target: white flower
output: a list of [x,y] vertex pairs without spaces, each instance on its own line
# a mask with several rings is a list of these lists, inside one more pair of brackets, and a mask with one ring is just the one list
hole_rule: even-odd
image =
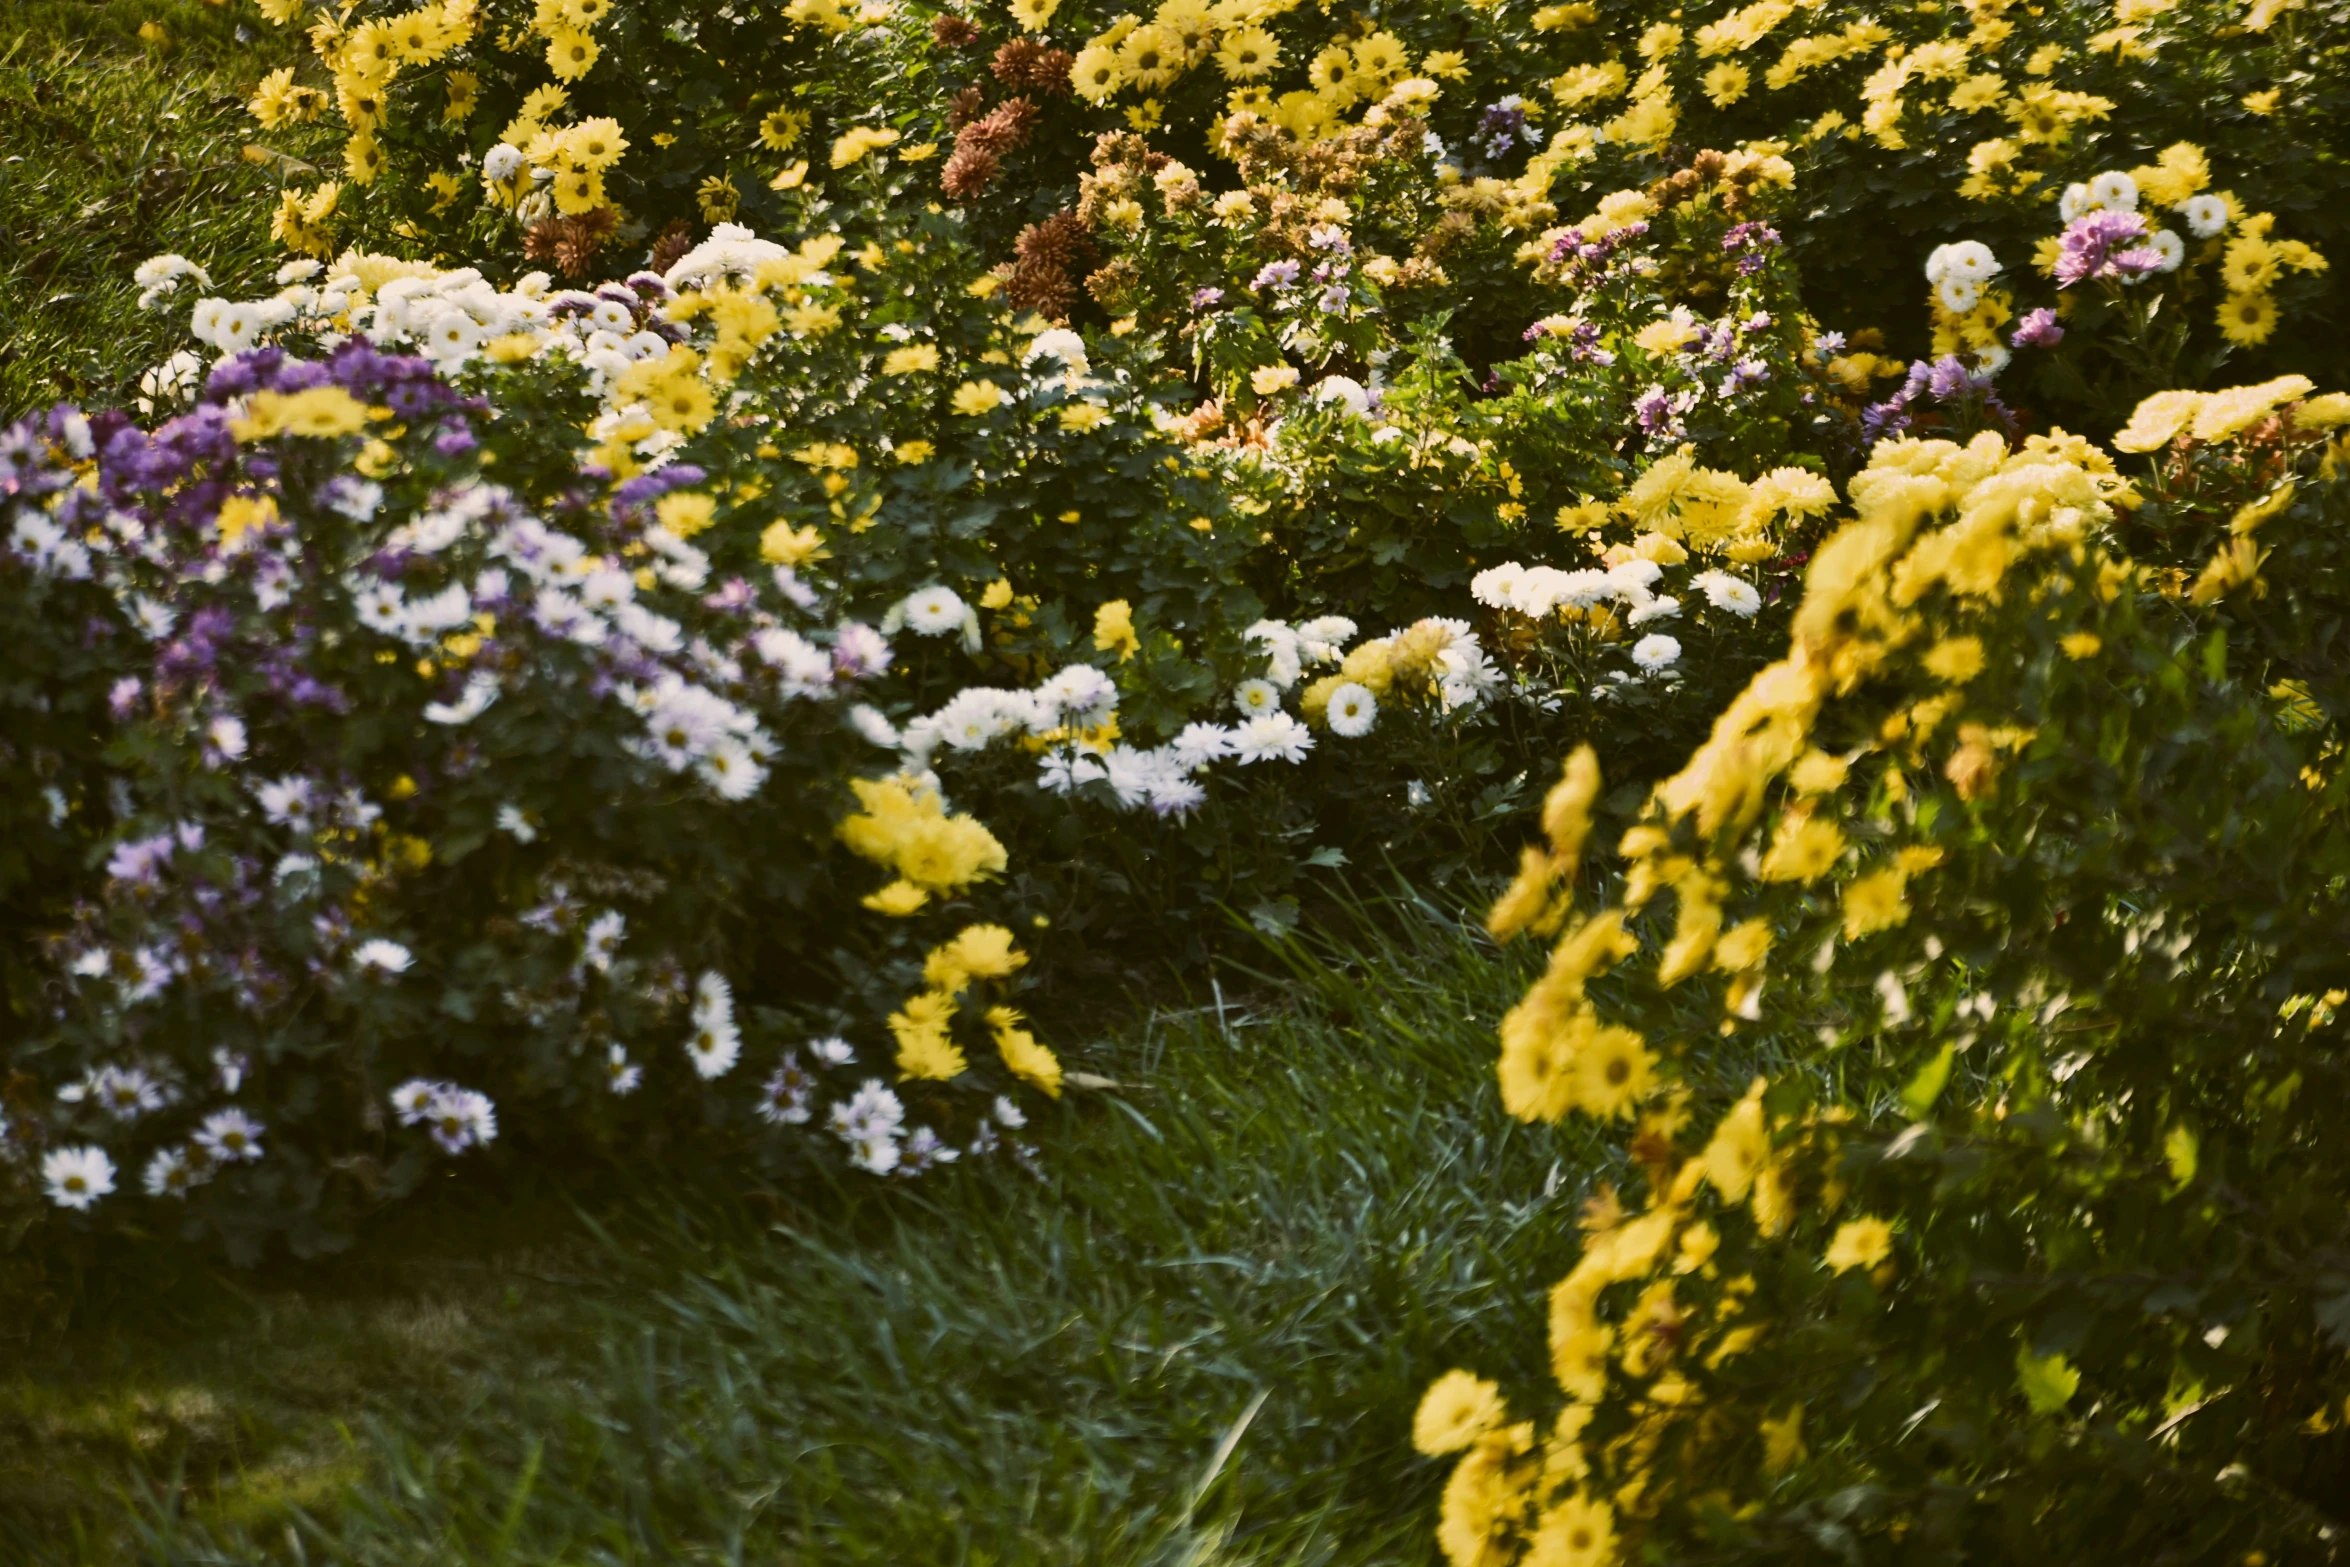
[[836,1066],[849,1064],[855,1060],[855,1050],[846,1040],[838,1036],[830,1036],[810,1042],[808,1049],[824,1064]]
[[143,1173],[142,1183],[148,1195],[156,1197],[183,1197],[205,1177],[183,1148],[175,1145],[161,1149],[152,1156]]
[[2160,270],[2166,273],[2176,271],[2185,259],[2185,244],[2175,231],[2165,228],[2157,230],[2148,242],[2148,247],[2155,251],[2160,258]]
[[388,635],[402,635],[406,627],[406,604],[401,590],[394,584],[380,583],[366,587],[355,595],[354,610],[361,623],[369,629]]
[[2068,185],[2061,194],[2059,208],[2060,219],[2068,224],[2090,208],[2091,200],[2087,185],[2078,181]]
[[1647,599],[1632,608],[1627,617],[1628,624],[1635,628],[1655,620],[1671,618],[1679,614],[1681,606],[1676,598],[1661,595]]
[[747,745],[737,737],[727,736],[717,741],[697,766],[697,772],[721,799],[736,803],[757,792],[767,775],[767,770],[756,761]]
[[508,143],[500,142],[483,154],[482,172],[486,180],[501,183],[512,179],[522,168],[525,161],[523,151]]
[[1950,312],[1963,315],[1973,310],[1980,299],[1980,285],[1974,281],[1955,276],[1946,276],[1936,289],[1941,303]]
[[971,687],[960,692],[933,716],[942,738],[951,747],[965,751],[981,749],[1013,726],[1004,713],[1003,698],[1008,694],[991,688]]
[[1241,683],[1234,692],[1234,704],[1244,716],[1254,717],[1280,712],[1280,691],[1272,682],[1262,679],[1249,679]]
[[1234,751],[1234,737],[1231,729],[1209,722],[1195,722],[1186,726],[1169,745],[1177,765],[1187,771],[1196,771],[1216,761],[1230,757]]
[[1076,716],[1093,714],[1115,704],[1117,693],[1114,684],[1106,674],[1089,664],[1073,664],[1063,668],[1039,687],[1037,694],[1058,713]]
[[1376,721],[1377,703],[1374,694],[1361,683],[1348,681],[1331,691],[1327,709],[1328,726],[1334,734],[1347,738],[1359,737],[1369,732]]
[[249,1059],[243,1054],[222,1046],[214,1048],[210,1058],[215,1068],[216,1078],[222,1092],[232,1094],[237,1093],[249,1068]]
[[2136,182],[2128,173],[2112,171],[2097,176],[2088,182],[2087,193],[2092,205],[2117,212],[2135,212],[2139,202],[2139,192]]
[[606,1066],[608,1087],[616,1095],[625,1096],[635,1091],[641,1084],[642,1068],[631,1061],[625,1046],[615,1043],[609,1046]]
[[885,715],[869,704],[858,704],[850,709],[848,715],[852,725],[872,745],[894,749],[899,743],[899,733]]
[[1990,376],[1995,376],[2005,369],[2012,360],[2012,353],[2002,345],[1990,344],[1970,350],[1977,372]]
[[992,1105],[995,1120],[1007,1129],[1019,1129],[1026,1125],[1026,1116],[1015,1101],[1005,1096],[997,1096]]
[[1359,417],[1366,416],[1369,410],[1369,394],[1359,381],[1343,375],[1330,375],[1318,382],[1311,393],[1311,399],[1319,404],[1342,403],[1349,414]]
[[362,943],[353,953],[352,961],[355,968],[362,971],[374,971],[389,975],[405,972],[411,965],[412,955],[404,945],[386,939],[376,938]]
[[402,1125],[412,1125],[422,1120],[428,1112],[434,1095],[444,1086],[431,1080],[414,1079],[392,1090],[389,1099]]
[[2215,237],[2225,229],[2230,219],[2226,203],[2215,195],[2203,194],[2192,197],[2176,206],[2175,210],[2180,213],[2194,237],[2204,239]]
[[1955,243],[1942,252],[1942,277],[1934,281],[1954,279],[1980,285],[2003,269],[1987,245],[1979,241],[1968,240]]
[[1632,646],[1631,655],[1635,663],[1643,670],[1653,673],[1666,669],[1677,661],[1682,651],[1680,643],[1669,635],[1655,633],[1643,638]]
[[494,1105],[485,1094],[450,1084],[436,1084],[422,1118],[435,1142],[446,1152],[452,1155],[495,1140],[497,1131]]
[[496,819],[498,828],[512,836],[519,842],[527,844],[535,840],[538,832],[522,809],[509,803],[499,807]]
[[58,1206],[86,1211],[100,1198],[114,1190],[114,1165],[103,1148],[92,1145],[60,1148],[50,1152],[43,1159],[42,1172],[50,1200]]
[[1305,725],[1291,715],[1277,711],[1248,718],[1235,732],[1235,752],[1237,760],[1244,765],[1274,758],[1300,764],[1315,742]]
[[1757,613],[1761,604],[1759,592],[1749,583],[1726,572],[1710,570],[1692,578],[1693,585],[1699,588],[1713,607],[1748,619]]
[[1041,788],[1057,794],[1066,794],[1083,784],[1104,778],[1106,773],[1102,763],[1090,754],[1072,749],[1060,749],[1048,753],[1040,760],[1038,783]]
[[195,1142],[209,1158],[219,1163],[259,1160],[264,1153],[258,1140],[266,1129],[239,1110],[233,1108],[214,1113],[205,1120],[195,1136]]
[[908,596],[899,607],[903,612],[903,623],[920,635],[937,636],[960,628],[971,611],[952,589],[942,586],[934,586]]
[[126,1068],[107,1067],[97,1072],[90,1082],[88,1097],[118,1120],[131,1121],[146,1113],[162,1108],[166,1101],[162,1087],[141,1068],[134,1066]]
[[1527,569],[1517,562],[1506,562],[1477,573],[1470,581],[1471,596],[1479,603],[1494,609],[1513,607],[1512,591]]
[[900,1158],[899,1146],[891,1137],[882,1136],[857,1141],[852,1146],[850,1162],[853,1167],[878,1175],[888,1174],[898,1166]]
[[896,1136],[903,1124],[904,1110],[898,1096],[879,1079],[869,1079],[846,1101],[833,1105],[831,1118],[835,1132],[847,1141],[860,1142]]
[[1088,371],[1089,363],[1086,347],[1081,334],[1065,328],[1052,328],[1038,334],[1029,346],[1023,362],[1032,365],[1038,358],[1051,358],[1060,362],[1068,373],[1082,376]]
[[687,1041],[688,1054],[698,1074],[707,1081],[729,1072],[739,1057],[741,1040],[733,1018],[731,990],[723,976],[714,971],[707,971],[698,979],[692,1017],[694,1031]]
[[485,672],[476,674],[469,678],[457,702],[453,703],[432,702],[424,706],[423,715],[429,722],[444,725],[462,725],[470,722],[494,703],[500,693],[500,684],[496,676]]
[[615,909],[601,915],[588,926],[583,943],[582,961],[602,972],[608,972],[617,954],[627,928],[626,916]]

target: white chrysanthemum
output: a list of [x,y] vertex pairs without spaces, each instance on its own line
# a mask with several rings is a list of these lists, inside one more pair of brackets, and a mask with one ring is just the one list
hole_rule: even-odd
[[2111,171],[2098,175],[2088,182],[2087,195],[2093,206],[2116,212],[2136,212],[2139,202],[2139,189],[2134,179],[2124,171]]
[[855,1141],[852,1145],[849,1161],[853,1167],[877,1175],[889,1174],[898,1167],[901,1158],[899,1146],[893,1138],[884,1136]]
[[1060,670],[1039,688],[1039,694],[1060,712],[1072,715],[1091,715],[1113,705],[1117,695],[1115,685],[1104,672],[1089,664],[1073,664]]
[[1235,756],[1243,765],[1268,760],[1281,760],[1300,764],[1315,742],[1303,722],[1286,713],[1275,711],[1248,718],[1235,732]]
[[485,672],[471,676],[456,703],[433,702],[426,705],[422,713],[428,722],[453,726],[470,723],[495,702],[500,693],[500,683],[495,675]]
[[1679,614],[1681,607],[1679,600],[1670,596],[1660,595],[1649,598],[1632,608],[1627,617],[1628,624],[1634,628],[1662,619],[1672,618]]
[[163,1107],[167,1100],[162,1087],[142,1068],[134,1066],[126,1068],[107,1067],[97,1072],[91,1080],[88,1098],[118,1120],[131,1121]]
[[1682,649],[1678,640],[1668,635],[1657,633],[1641,638],[1631,649],[1632,660],[1644,671],[1655,673],[1670,667],[1679,659]]
[[1056,359],[1070,374],[1083,375],[1090,369],[1085,341],[1079,333],[1065,328],[1052,328],[1038,334],[1030,344],[1024,357],[1024,363],[1033,364],[1040,358]]
[[860,1142],[897,1135],[904,1121],[903,1106],[897,1095],[882,1081],[870,1078],[847,1100],[833,1105],[831,1116],[834,1131],[847,1141]]
[[523,152],[513,145],[502,142],[495,145],[484,154],[482,165],[483,176],[489,181],[502,183],[510,180],[521,171],[525,161]]
[[2229,212],[2226,202],[2214,195],[2202,194],[2191,197],[2175,207],[2188,226],[2190,233],[2198,239],[2212,238],[2224,231],[2229,221]]
[[934,586],[909,595],[902,603],[905,624],[919,634],[930,636],[942,635],[960,628],[970,612],[964,602],[953,590],[944,586]]
[[1974,309],[1981,297],[1979,283],[1953,276],[1944,279],[1937,287],[1938,298],[1946,309],[1956,314],[1966,314]]
[[720,798],[730,802],[740,802],[758,791],[767,776],[767,770],[759,764],[743,740],[730,735],[717,740],[697,766],[697,772]]
[[1080,785],[1105,778],[1105,770],[1101,762],[1088,753],[1072,749],[1060,749],[1048,753],[1040,759],[1038,783],[1041,788],[1057,794],[1068,794]]
[[1333,733],[1346,738],[1360,737],[1371,730],[1376,720],[1377,704],[1374,694],[1365,686],[1349,680],[1331,691],[1327,709],[1328,726]]
[[581,961],[601,972],[608,972],[617,955],[627,929],[626,915],[616,910],[608,910],[590,923],[584,937]]
[[1310,395],[1312,401],[1319,404],[1337,403],[1343,406],[1349,414],[1358,417],[1367,416],[1369,409],[1369,394],[1362,384],[1350,377],[1342,375],[1330,375],[1317,382]]
[[100,1198],[113,1191],[115,1170],[110,1158],[103,1148],[91,1145],[55,1149],[43,1157],[42,1173],[50,1199],[56,1205],[76,1210],[87,1210]]
[[207,1117],[195,1135],[194,1141],[212,1161],[222,1164],[260,1159],[264,1153],[259,1140],[265,1128],[240,1110],[232,1108],[217,1112]]
[[1512,591],[1527,569],[1517,562],[1506,562],[1477,573],[1470,581],[1471,596],[1479,603],[1494,609],[1513,608]]
[[608,1088],[616,1095],[623,1096],[633,1093],[642,1083],[642,1068],[633,1062],[624,1046],[614,1043],[608,1049],[606,1068]]
[[377,938],[361,943],[355,950],[351,958],[355,969],[390,975],[404,972],[411,966],[412,956],[408,948],[388,939]]
[[1951,244],[1944,254],[1943,267],[1944,279],[1956,279],[1980,285],[2003,269],[1989,247],[1980,241],[1968,240]]
[[848,716],[852,725],[864,739],[876,746],[895,749],[899,742],[899,734],[896,728],[880,710],[868,704],[858,704],[849,710]]
[[2159,268],[2164,273],[2175,272],[2185,260],[2185,244],[2175,231],[2165,228],[2156,231],[2146,245],[2160,257]]
[[1013,722],[1005,712],[1004,697],[1009,694],[992,688],[970,687],[960,692],[932,716],[945,743],[958,750],[979,750],[1011,728]]
[[809,1042],[809,1051],[823,1064],[835,1066],[850,1064],[855,1060],[855,1050],[845,1039],[838,1036],[829,1036]]
[[1170,744],[1177,765],[1188,771],[1198,770],[1233,754],[1234,744],[1232,731],[1224,726],[1208,722],[1195,722],[1186,726]]
[[1270,681],[1262,679],[1251,679],[1242,682],[1234,691],[1234,704],[1243,715],[1251,718],[1280,711],[1280,690]]
[[1726,572],[1712,570],[1700,574],[1692,580],[1713,607],[1748,619],[1757,613],[1761,605],[1760,593],[1749,583]]

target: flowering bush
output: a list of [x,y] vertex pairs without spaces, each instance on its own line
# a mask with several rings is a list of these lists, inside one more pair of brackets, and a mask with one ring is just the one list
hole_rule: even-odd
[[2341,1114],[2329,1061],[2345,984],[2331,867],[2339,860],[2340,440],[2350,401],[2292,379],[2146,399],[2106,453],[2073,435],[1882,442],[1849,487],[1853,513],[1811,561],[1787,651],[1720,713],[1709,739],[1631,813],[1604,878],[1581,868],[1599,821],[1600,758],[1579,750],[1543,808],[1544,839],[1491,916],[1495,932],[1553,938],[1550,966],[1501,1025],[1500,1091],[1521,1118],[1628,1122],[1630,1196],[1603,1189],[1587,1209],[1584,1258],[1549,1296],[1555,1414],[1462,1371],[1431,1386],[1413,1434],[1424,1452],[1457,1454],[1438,1537],[1452,1562],[1601,1562],[1645,1554],[1786,1560],[1831,1537],[1848,1553],[2074,1560],[2153,1540],[2207,1559],[2297,1555],[2327,1536],[2344,1421],[2343,1222],[2323,1128]]

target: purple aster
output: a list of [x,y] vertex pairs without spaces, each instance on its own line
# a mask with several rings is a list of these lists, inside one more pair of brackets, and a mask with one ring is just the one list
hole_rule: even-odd
[[2054,346],[2062,341],[2066,330],[2058,323],[2053,311],[2046,308],[2038,308],[2027,313],[2018,323],[2011,336],[2011,346],[2017,349]]

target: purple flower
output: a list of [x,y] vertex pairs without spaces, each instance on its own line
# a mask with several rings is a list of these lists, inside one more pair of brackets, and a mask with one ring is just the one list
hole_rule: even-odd
[[2147,248],[2123,248],[2148,237],[2143,217],[2135,213],[2099,209],[2075,219],[2060,237],[2060,252],[2054,268],[2060,287],[2068,287],[2085,280],[2106,277],[2136,277],[2160,268],[2160,255]]
[[128,720],[143,689],[142,683],[137,676],[124,676],[115,682],[110,689],[108,700],[110,710],[117,721]]
[[1266,264],[1256,275],[1251,284],[1252,289],[1261,291],[1269,287],[1287,287],[1295,282],[1301,270],[1299,262],[1292,259],[1283,259]]
[[879,632],[859,622],[844,622],[837,631],[832,652],[836,671],[843,679],[857,679],[879,674],[889,666],[893,656],[886,640]]
[[1195,311],[1207,309],[1221,303],[1224,298],[1223,289],[1210,286],[1197,289],[1192,297],[1191,306]]
[[2052,347],[2061,342],[2065,335],[2065,329],[2058,323],[2053,311],[2046,308],[2039,308],[2029,312],[2020,320],[2011,336],[2011,346],[2018,349],[2038,347]]
[[1671,420],[1672,413],[1672,400],[1669,393],[1660,385],[1651,387],[1637,397],[1633,404],[1633,411],[1644,433],[1654,434]]
[[1337,313],[1346,309],[1351,297],[1348,287],[1343,282],[1332,282],[1317,299],[1318,308],[1325,313]]
[[129,840],[118,845],[108,860],[109,876],[134,887],[152,888],[157,884],[162,868],[172,856],[175,846],[172,834],[165,832],[145,839]]

